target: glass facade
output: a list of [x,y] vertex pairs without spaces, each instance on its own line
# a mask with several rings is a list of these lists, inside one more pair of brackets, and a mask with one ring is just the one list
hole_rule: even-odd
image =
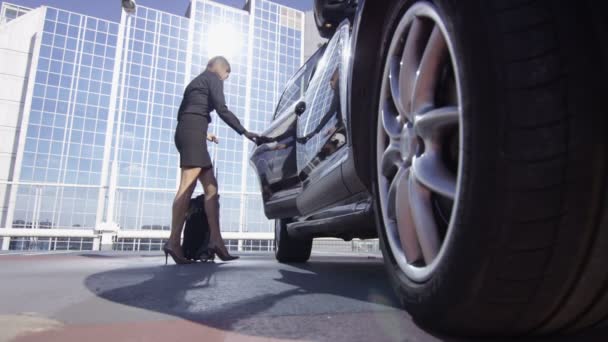
[[135,229],[152,230],[155,226],[169,231],[171,205],[176,187],[178,158],[174,145],[173,136],[176,123],[176,109],[179,107],[184,86],[188,80],[186,73],[186,62],[189,22],[188,18],[173,15],[140,6],[134,16],[123,17],[124,31],[122,38],[122,54],[116,79],[117,91],[115,106],[116,115],[112,135],[110,163],[117,166],[112,172],[117,172],[116,188],[107,191],[115,191],[114,205],[107,209],[112,211],[112,219],[123,229]]
[[[24,144],[19,148],[12,197],[7,216],[13,228],[92,229],[105,222],[117,224],[122,230],[169,230],[172,200],[178,183],[178,156],[173,140],[177,112],[185,86],[205,68],[208,58],[223,54],[231,61],[232,72],[225,84],[226,103],[250,131],[262,131],[271,120],[276,103],[285,84],[302,63],[303,13],[265,0],[250,1],[247,11],[205,0],[192,0],[188,18],[140,6],[134,15],[122,14],[121,24],[47,7],[38,37],[39,50],[34,55],[33,85],[26,96],[30,98],[29,119],[23,122]],[[273,226],[264,216],[257,178],[248,164],[248,155],[252,145],[234,132],[213,113],[210,130],[220,138],[220,144],[211,146],[211,153],[218,177],[221,197],[221,223],[223,232],[273,232]],[[147,239],[146,245],[155,250],[160,241]]]
[[[254,130],[246,117],[247,105],[249,33],[250,29],[249,12],[225,6],[219,6],[215,3],[208,1],[194,1],[191,5],[192,30],[193,34],[191,56],[190,78],[194,78],[205,69],[208,59],[216,55],[225,55],[231,63],[231,75],[224,83],[224,89],[228,106],[236,114],[247,129]],[[211,157],[215,166],[221,196],[220,217],[223,231],[237,232],[249,224],[242,221],[243,199],[245,195],[242,177],[244,158],[247,154],[246,145],[243,138],[237,134],[215,115],[209,130],[219,137],[221,143],[217,145],[209,144]]]
[[13,224],[18,225],[24,222],[35,228],[95,228],[105,143],[116,50],[118,24],[65,11],[47,8],[43,28],[40,34],[40,46],[23,151],[19,182],[23,183],[18,188],[14,211]]

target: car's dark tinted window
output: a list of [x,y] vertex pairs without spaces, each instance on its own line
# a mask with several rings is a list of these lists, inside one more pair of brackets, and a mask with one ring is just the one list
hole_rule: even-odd
[[308,84],[316,68],[318,62],[323,53],[325,46],[324,46],[317,50],[300,69],[288,83],[277,105],[274,117],[275,118],[291,106],[303,96],[308,86]]

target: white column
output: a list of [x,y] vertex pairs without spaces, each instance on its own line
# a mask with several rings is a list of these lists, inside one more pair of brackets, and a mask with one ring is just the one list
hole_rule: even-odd
[[[275,24],[276,43],[275,46],[275,60],[274,77],[274,81],[273,102],[275,105],[278,101],[281,94],[279,87],[279,71],[281,46],[280,41],[281,41],[280,37],[282,32],[280,22],[281,24],[281,17],[282,7],[278,6],[279,12],[278,10],[277,17],[278,19]],[[270,123],[270,117],[268,121]]]
[[305,63],[304,57],[305,35],[305,12],[300,12],[301,24],[301,41],[300,66],[301,66]]
[[[108,205],[106,213],[105,221],[109,223],[114,221],[112,220],[115,209],[115,202],[118,173],[118,150],[120,146],[121,124],[123,109],[123,101],[125,89],[125,77],[126,79],[128,53],[129,35],[128,28],[130,27],[131,17],[123,13],[123,19],[120,21],[126,21],[125,34],[124,40],[125,44],[123,55],[120,61],[121,63],[121,71],[120,84],[121,90],[118,99],[118,106],[116,119],[117,125],[115,136],[115,147],[113,159],[111,163],[108,191]],[[121,40],[122,36],[118,38]]]
[[[123,10],[122,12],[117,35],[117,42],[114,59],[114,65],[110,98],[110,103],[108,111],[108,116],[103,159],[101,177],[101,187],[98,198],[98,204],[96,216],[96,227],[98,227],[104,219],[103,212],[105,205],[105,199],[109,194],[109,172],[112,154],[111,153],[116,113],[116,105],[119,100],[118,95],[119,82],[122,63],[123,46],[123,38],[125,34],[125,14]],[[112,222],[112,215],[107,213],[105,217],[105,222]]]
[[4,238],[3,236],[2,244],[0,250],[6,251],[9,250],[10,242],[10,237],[5,236]]
[[[245,116],[243,121],[245,128],[250,129],[251,90],[252,84],[253,50],[255,20],[256,0],[250,0],[249,26],[248,35],[247,66],[245,105]],[[239,227],[239,235],[243,234],[245,222],[245,206],[247,187],[247,180],[248,152],[249,140],[244,138],[243,139],[242,149],[243,153],[242,157],[241,180],[241,195]],[[239,238],[238,250],[240,251],[242,246],[242,242]]]
[[190,4],[190,13],[188,35],[188,41],[187,45],[185,70],[184,85],[183,83],[184,88],[188,85],[191,80],[195,75],[192,74],[192,59],[194,42],[195,30],[195,21],[194,17],[196,13],[196,11],[198,0],[192,0]]

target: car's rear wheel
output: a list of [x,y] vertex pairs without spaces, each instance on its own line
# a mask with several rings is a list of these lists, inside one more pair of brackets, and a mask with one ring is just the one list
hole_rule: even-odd
[[591,25],[584,19],[585,9],[571,1],[477,1],[459,2],[398,1],[385,23],[382,52],[384,68],[377,97],[376,134],[373,140],[373,187],[380,240],[391,280],[404,305],[420,323],[446,331],[474,335],[548,333],[577,330],[606,322],[608,314],[608,273],[603,265],[608,259],[608,213],[606,209],[607,121],[606,107],[600,103],[602,65],[597,53]]
[[310,258],[313,238],[294,238],[289,236],[287,230],[287,224],[291,221],[287,219],[277,219],[275,222],[275,256],[278,261],[282,263],[301,263],[305,262]]

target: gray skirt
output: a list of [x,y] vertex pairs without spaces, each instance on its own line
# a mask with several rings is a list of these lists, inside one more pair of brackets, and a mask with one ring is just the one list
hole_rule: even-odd
[[208,168],[212,167],[212,162],[207,147],[207,141],[208,119],[200,115],[187,115],[181,115],[177,126],[174,138],[175,144],[180,156],[180,167],[193,167]]

